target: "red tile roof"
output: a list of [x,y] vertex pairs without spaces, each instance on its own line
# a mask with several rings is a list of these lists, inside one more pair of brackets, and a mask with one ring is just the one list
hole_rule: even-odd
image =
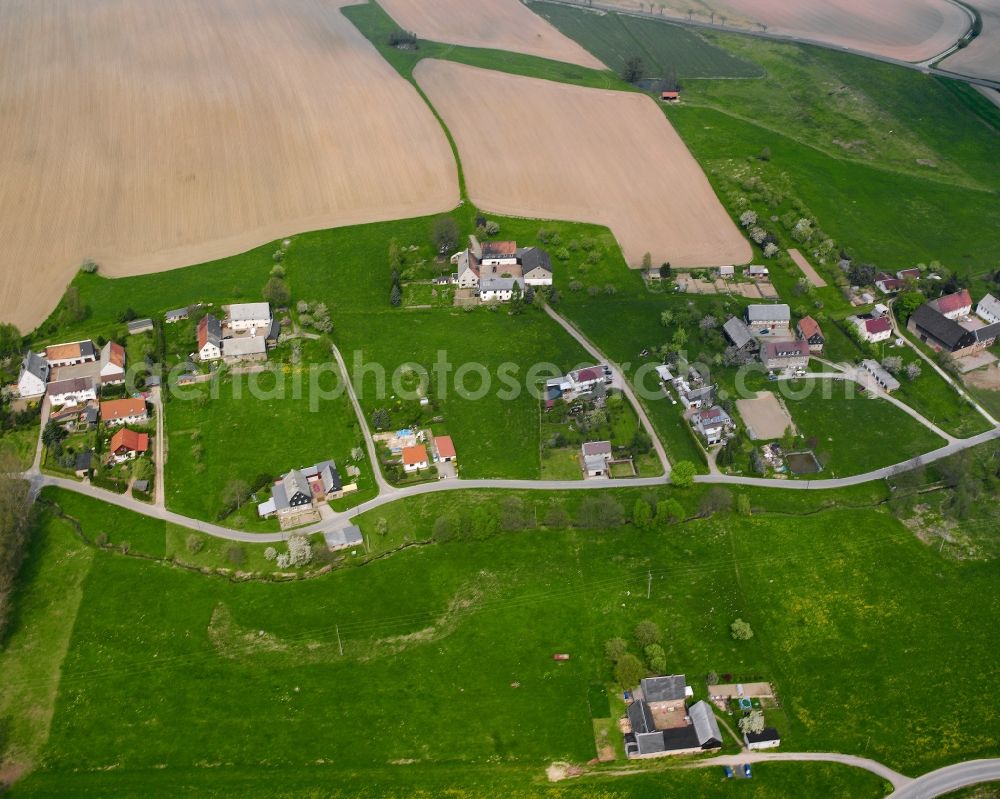
[[803,338],[808,339],[815,335],[819,335],[822,336],[822,331],[815,319],[810,316],[806,316],[799,321],[798,328]]
[[900,279],[906,279],[910,278],[915,279],[920,279],[921,272],[919,268],[912,268],[904,269],[897,272],[896,277]]
[[891,324],[887,317],[882,317],[865,320],[865,325],[866,331],[870,334],[878,334],[888,332],[892,330]]
[[604,375],[603,370],[598,367],[590,367],[579,370],[576,374],[576,382],[580,383],[603,379]]
[[144,399],[139,398],[137,399],[127,399],[113,400],[102,402],[100,407],[101,417],[106,421],[115,421],[134,416],[142,416],[146,414],[146,404]]
[[143,453],[148,450],[149,436],[145,433],[139,433],[126,428],[120,428],[112,437],[109,448],[111,452],[116,453],[121,449]]
[[428,458],[426,448],[422,445],[405,447],[402,452],[403,465],[418,465],[427,462]]
[[457,457],[455,447],[450,436],[436,436],[434,441],[439,457],[448,458],[453,458]]
[[498,241],[496,242],[485,242],[481,244],[483,258],[503,256],[512,256],[516,255],[517,246],[515,241]]
[[120,367],[124,367],[125,361],[125,350],[121,345],[111,341],[109,351],[109,361],[114,364]]
[[967,289],[963,289],[953,294],[943,296],[934,303],[940,313],[945,314],[952,313],[967,306],[971,307],[972,303],[971,295]]

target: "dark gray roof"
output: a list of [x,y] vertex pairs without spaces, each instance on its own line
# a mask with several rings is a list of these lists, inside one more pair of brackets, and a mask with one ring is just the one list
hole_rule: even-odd
[[81,358],[88,359],[92,359],[96,360],[97,354],[93,341],[89,340],[79,342]]
[[744,736],[748,743],[757,743],[781,740],[777,729],[772,727],[767,727],[759,733],[745,733]]
[[700,747],[716,743],[720,746],[723,740],[717,720],[710,706],[702,699],[690,707],[688,712],[695,730]]
[[149,480],[135,480],[133,483],[133,489],[142,492],[147,492],[149,488]]
[[727,320],[723,326],[723,331],[730,340],[738,349],[742,349],[749,344],[755,341],[749,329],[742,319],[734,316]]
[[220,320],[212,314],[207,314],[204,318],[206,321],[206,332],[208,342],[218,347],[222,339],[222,326]]
[[318,464],[314,467],[323,483],[326,492],[339,491],[342,487],[341,478],[334,461],[325,461]]
[[153,325],[152,319],[148,318],[143,318],[130,321],[127,324],[127,328],[130,334],[131,333],[141,332],[145,330],[152,329]]
[[338,531],[328,531],[324,533],[324,539],[329,549],[334,550],[363,544],[363,539],[360,528],[354,525],[350,525]]
[[756,321],[769,321],[773,320],[790,321],[790,307],[786,304],[754,304],[747,307],[747,320],[752,323]]
[[671,728],[662,731],[664,742],[664,751],[671,751],[695,749],[700,747],[701,745],[694,727],[690,726]]
[[271,324],[266,336],[267,340],[276,342],[279,339],[281,331],[281,326],[280,321],[276,318],[272,318]]
[[282,510],[290,507],[284,484],[281,481],[272,486],[272,498],[274,502],[275,510]]
[[93,459],[93,450],[88,450],[86,451],[77,453],[75,460],[75,470],[80,471],[89,470],[91,467]]
[[974,343],[976,339],[975,333],[964,328],[957,322],[946,317],[929,304],[924,304],[916,309],[911,317],[911,321],[925,333],[929,335],[942,345],[952,351],[961,349]]
[[28,372],[44,382],[47,381],[50,371],[50,367],[46,359],[33,352],[28,351],[22,363],[22,372]]
[[976,335],[977,341],[982,342],[988,342],[992,339],[1000,338],[1000,322],[998,322],[979,328],[975,331]]
[[168,320],[176,320],[183,319],[188,317],[188,310],[186,307],[167,311],[164,317]]
[[94,378],[78,377],[49,383],[46,390],[47,395],[51,396],[95,390],[95,383]]
[[671,675],[642,679],[641,684],[642,693],[646,702],[658,702],[683,700],[685,696],[685,675]]
[[299,470],[293,469],[283,476],[281,481],[286,493],[288,500],[297,493],[301,493],[307,496],[311,496],[310,488],[307,481]]
[[552,273],[551,259],[546,251],[535,247],[529,247],[527,248],[519,249],[517,254],[521,264],[523,272],[528,272],[537,268],[541,268]]
[[655,731],[655,725],[652,713],[647,703],[643,700],[636,700],[629,705],[627,712],[633,733],[637,735]]
[[700,387],[691,389],[687,394],[688,400],[710,399],[712,396],[715,388],[714,383]]
[[99,408],[95,405],[89,405],[85,408],[84,417],[87,424],[96,424],[99,417]]

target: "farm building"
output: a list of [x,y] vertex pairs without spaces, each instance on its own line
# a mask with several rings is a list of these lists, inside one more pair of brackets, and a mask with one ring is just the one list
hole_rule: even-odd
[[710,706],[704,701],[695,702],[688,710],[689,723],[658,729],[652,709],[645,700],[640,699],[631,703],[627,709],[628,731],[625,735],[625,748],[628,759],[657,757],[684,754],[695,754],[721,748],[722,736],[718,723]]
[[890,294],[898,292],[905,287],[905,280],[893,276],[884,272],[880,272],[875,276],[874,285],[884,294]]
[[810,355],[810,345],[804,341],[771,341],[766,343],[762,355],[762,360],[765,368],[769,370],[784,370],[788,371],[803,370],[807,367]]
[[947,319],[954,320],[970,315],[973,303],[970,293],[966,288],[958,292],[940,297],[927,303],[931,307],[937,311]]
[[115,384],[124,382],[126,357],[125,350],[121,345],[114,342],[107,342],[101,351],[99,362],[99,377],[102,384]]
[[24,397],[38,397],[45,393],[50,371],[50,366],[44,358],[32,352],[27,352],[22,362],[17,383],[19,396]]
[[743,320],[735,316],[730,318],[723,324],[723,331],[726,337],[737,351],[737,356],[741,363],[748,363],[755,360],[760,347],[759,343]]
[[746,276],[753,279],[767,279],[769,276],[769,270],[767,267],[760,265],[752,265],[747,267],[746,272]]
[[919,337],[921,341],[941,350],[957,355],[968,353],[982,347],[975,331],[967,329],[956,321],[944,315],[938,308],[928,303],[917,308],[910,317],[907,328]]
[[479,291],[480,302],[508,302],[514,297],[515,285],[523,296],[525,284],[522,277],[488,277],[481,280]]
[[746,323],[755,336],[769,336],[788,333],[790,326],[790,307],[786,304],[750,304],[746,310]]
[[645,678],[641,680],[640,689],[643,698],[654,711],[660,704],[671,705],[681,702],[693,695],[693,690],[686,683],[686,676],[682,674]]
[[149,318],[143,318],[127,322],[128,335],[134,335],[153,331],[153,321]]
[[222,359],[228,364],[251,361],[265,361],[267,357],[266,341],[264,336],[252,335],[238,338],[227,338],[222,341]]
[[97,386],[94,378],[78,377],[51,382],[46,388],[46,394],[51,404],[55,406],[60,406],[70,404],[82,404],[97,399]]
[[819,325],[811,316],[806,316],[801,319],[797,325],[796,331],[799,340],[804,341],[808,344],[811,352],[816,353],[821,353],[825,343],[825,338]]
[[324,532],[324,540],[329,551],[335,551],[354,546],[360,546],[364,544],[364,540],[360,528],[355,525],[349,525],[339,530]]
[[723,265],[718,267],[717,272],[718,276],[721,278],[727,279],[735,277],[735,267],[732,265]]
[[452,261],[457,267],[457,284],[460,289],[470,289],[478,292],[482,302],[497,301],[505,302],[511,299],[513,292],[513,283],[517,281],[523,293],[526,286],[547,286],[553,283],[551,259],[546,251],[536,247],[519,248],[514,241],[480,243],[476,236],[469,236],[470,246],[453,256]]
[[172,310],[166,312],[165,317],[165,322],[169,324],[175,323],[189,318],[189,312],[187,308],[180,308]]
[[319,505],[340,497],[343,493],[343,487],[340,475],[334,462],[327,460],[306,468],[290,470],[271,486],[271,499],[258,505],[258,515],[264,518],[276,515],[283,528],[306,522],[315,518],[315,509]]
[[50,367],[70,366],[97,361],[97,352],[92,341],[87,340],[50,346],[45,349],[45,358]]
[[269,304],[265,302],[251,303],[233,304],[228,307],[228,316],[227,320],[229,328],[235,332],[243,332],[269,329],[271,325],[271,313]]
[[111,426],[129,424],[142,424],[149,420],[145,400],[141,398],[135,399],[124,399],[104,401],[100,405],[100,415],[106,426]]
[[748,733],[744,734],[744,741],[747,748],[752,751],[774,748],[780,746],[780,737],[777,730],[771,726],[763,730],[759,733]]

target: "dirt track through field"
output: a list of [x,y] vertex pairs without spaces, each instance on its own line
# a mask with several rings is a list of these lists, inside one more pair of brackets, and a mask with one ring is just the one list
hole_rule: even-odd
[[523,216],[595,222],[612,228],[631,266],[640,266],[644,252],[650,251],[655,265],[667,260],[675,266],[706,266],[746,263],[752,250],[720,204],[702,170],[653,100],[643,95],[586,88],[488,71],[449,62],[425,60],[416,68],[416,78],[446,122],[457,142],[471,198],[478,206],[494,212]]
[[414,90],[380,56],[340,12],[341,0],[88,0],[11,0],[0,5],[0,233],[5,246],[5,265],[0,280],[0,318],[27,330],[46,317],[84,256],[100,261],[103,274],[124,275],[167,269],[232,254],[289,233],[344,224],[409,217],[449,209],[459,200],[454,158],[438,123]]
[[[726,16],[725,25],[729,28],[762,30],[761,24],[766,24],[768,33],[798,37],[907,61],[921,61],[942,53],[958,41],[971,24],[968,15],[955,4],[942,0],[797,0],[705,0],[690,4],[685,0],[664,0],[664,15],[688,19],[688,9],[693,11],[693,19],[699,22],[712,22],[710,12],[715,11],[714,24],[722,25],[722,15]],[[648,4],[632,0],[602,0],[624,8],[648,10]],[[976,0],[975,4],[992,4],[998,0]]]
[[604,65],[586,50],[517,0],[380,0],[380,4],[399,25],[423,38],[444,43],[510,51],[571,63],[596,69],[605,69]]
[[801,270],[806,278],[813,286],[821,288],[827,286],[826,282],[802,254],[801,252],[793,248],[788,250],[789,255],[795,263]]

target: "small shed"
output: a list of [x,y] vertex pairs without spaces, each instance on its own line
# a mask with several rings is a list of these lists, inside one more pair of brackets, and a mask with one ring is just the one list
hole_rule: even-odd
[[673,91],[661,91],[661,100],[664,102],[678,102],[680,98],[680,92],[675,90]]

